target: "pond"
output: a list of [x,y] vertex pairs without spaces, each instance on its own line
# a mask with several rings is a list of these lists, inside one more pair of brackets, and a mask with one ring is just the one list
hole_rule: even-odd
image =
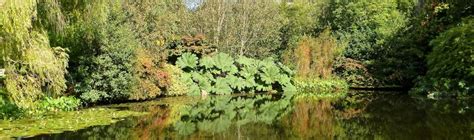
[[450,100],[440,100],[414,99],[406,94],[375,92],[350,93],[345,99],[335,100],[302,98],[298,99],[273,95],[243,96],[193,97],[180,97],[164,98],[153,101],[105,106],[113,109],[138,112],[149,112],[142,115],[131,116],[111,124],[88,127],[83,129],[51,134],[43,134],[30,137],[24,139],[158,139],[460,139],[474,139],[474,117],[473,100],[458,101]]

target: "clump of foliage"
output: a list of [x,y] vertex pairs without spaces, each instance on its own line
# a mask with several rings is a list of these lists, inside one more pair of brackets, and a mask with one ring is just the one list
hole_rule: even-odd
[[75,85],[74,90],[82,99],[89,103],[97,103],[114,102],[126,100],[141,100],[154,98],[163,94],[170,84],[171,81],[170,74],[164,71],[163,65],[166,61],[169,53],[163,42],[163,35],[171,35],[160,31],[165,26],[153,19],[164,18],[160,14],[163,9],[156,7],[164,7],[165,2],[151,1],[130,1],[125,2],[103,1],[80,1],[75,3],[71,3],[67,1],[61,1],[64,12],[70,22],[65,28],[66,32],[64,36],[59,43],[70,47],[71,53],[71,85]]
[[96,46],[98,50],[96,56],[91,56],[90,60],[81,62],[82,64],[78,69],[83,78],[77,88],[81,94],[81,98],[88,102],[123,100],[127,99],[130,96],[133,83],[133,61],[135,56],[133,47],[135,41],[133,37],[128,35],[133,33],[125,27],[118,25],[120,23],[116,23],[106,27],[104,33],[105,35],[102,46]]
[[67,97],[53,98],[47,97],[44,99],[40,101],[36,102],[35,107],[36,107],[35,112],[36,113],[42,114],[50,112],[72,111],[79,109],[82,103],[80,99],[76,98],[71,96],[72,97]]
[[34,102],[44,97],[57,97],[61,95],[66,88],[66,81],[65,76],[68,63],[68,56],[65,49],[58,47],[52,47],[43,26],[34,24],[37,19],[31,18],[40,15],[36,9],[37,1],[28,0],[19,2],[8,0],[1,5],[2,10],[0,13],[0,44],[2,55],[2,61],[5,65],[6,73],[5,83],[7,91],[7,95],[10,100],[18,106],[22,108],[31,108]]
[[[386,50],[391,49],[389,44],[394,37],[408,25],[409,17],[415,5],[415,1],[397,0],[376,1],[364,0],[354,1],[350,0],[346,1],[331,1],[326,13],[327,16],[323,16],[321,20],[326,21],[326,25],[330,26],[335,36],[341,44],[345,44],[344,58],[338,60],[336,73],[348,81],[353,86],[370,86],[384,84],[380,79],[387,78],[384,76],[377,77],[373,74],[378,70],[371,67],[382,58],[384,53],[380,50]],[[384,67],[379,68],[383,69]]]
[[[293,53],[287,50],[295,48],[303,37],[314,36],[318,34],[314,30],[323,24],[319,24],[319,17],[323,17],[324,10],[329,4],[328,0],[320,0],[316,1],[308,0],[292,0],[291,4],[285,2],[281,3],[279,12],[284,18],[283,26],[280,29],[280,42],[281,44],[277,51],[277,55],[285,60],[289,60],[288,57],[292,57]],[[288,65],[290,63],[284,63]]]
[[349,86],[347,82],[345,80],[333,78],[329,79],[303,79],[299,78],[294,80],[294,84],[297,90],[297,98],[305,98],[309,97],[314,98],[341,98],[345,97],[349,90]]
[[171,86],[171,78],[169,72],[161,68],[160,62],[156,62],[156,60],[147,50],[138,48],[136,52],[136,57],[137,61],[134,66],[136,81],[136,85],[133,85],[133,91],[129,98],[131,99],[138,100],[151,99],[156,97],[162,94],[162,89]]
[[447,30],[431,41],[431,45],[434,46],[433,51],[427,56],[428,64],[427,62],[428,70],[424,80],[418,83],[418,87],[413,91],[420,92],[424,94],[428,93],[429,96],[456,96],[460,97],[467,96],[472,96],[474,85],[474,31],[472,28],[474,25],[474,18],[470,17],[465,19],[460,23]]
[[179,39],[174,39],[166,44],[166,48],[169,49],[170,53],[167,60],[170,63],[174,65],[178,57],[185,53],[192,53],[199,57],[199,58],[203,56],[212,54],[212,53],[216,52],[216,46],[210,45],[206,38],[203,34],[198,34],[194,36],[186,36],[178,40]]
[[260,60],[251,59],[243,56],[241,56],[237,59],[232,58],[230,55],[223,53],[219,53],[212,56],[206,56],[199,59],[195,54],[185,53],[177,60],[176,65],[181,68],[185,72],[182,76],[183,80],[188,84],[191,95],[199,95],[201,91],[203,91],[215,94],[230,94],[234,92],[245,92],[268,91],[282,91],[286,88],[292,88],[291,77],[293,73],[290,69],[283,65],[276,63],[270,59]]
[[188,92],[189,94],[189,87],[187,87],[188,85],[186,84],[184,79],[182,79],[182,77],[183,71],[179,68],[176,66],[168,64],[165,64],[164,67],[164,71],[170,75],[170,84],[167,88],[165,95],[168,96],[173,96],[186,95]]
[[331,34],[330,30],[326,29],[316,38],[307,37],[303,37],[296,48],[292,50],[288,50],[288,53],[296,56],[291,56],[287,55],[285,62],[290,65],[294,65],[296,72],[296,77],[313,78],[329,78],[332,74],[333,70],[333,66],[336,59],[342,52],[343,48],[339,47],[335,38]]
[[414,86],[421,76],[425,75],[428,70],[427,61],[427,57],[432,51],[434,46],[429,44],[430,42],[451,26],[459,23],[463,18],[474,15],[472,4],[472,1],[458,1],[452,0],[448,1],[440,0],[432,0],[430,1],[419,1],[416,6],[409,4],[407,5],[413,7],[413,10],[409,10],[406,15],[410,15],[409,22],[404,28],[400,29],[396,35],[382,48],[376,50],[378,54],[372,66],[371,71],[374,74],[386,84],[392,84],[401,85],[405,87],[410,88]]

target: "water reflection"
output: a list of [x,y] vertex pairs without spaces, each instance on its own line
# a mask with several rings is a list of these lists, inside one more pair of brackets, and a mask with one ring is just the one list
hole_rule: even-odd
[[91,127],[80,131],[38,136],[32,139],[184,139],[314,139],[474,139],[474,113],[472,100],[462,102],[450,100],[437,101],[413,99],[404,94],[359,93],[342,100],[294,100],[290,97],[279,97],[267,95],[252,97],[221,96],[204,99],[188,99],[184,102],[153,102],[129,104],[116,107],[138,111],[147,111],[152,113],[146,116],[129,118],[112,125]]

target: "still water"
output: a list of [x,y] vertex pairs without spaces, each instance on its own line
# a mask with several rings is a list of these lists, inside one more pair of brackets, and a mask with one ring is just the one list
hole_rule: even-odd
[[146,115],[127,118],[110,125],[95,126],[72,132],[68,131],[57,134],[45,134],[25,139],[172,139],[214,139],[218,140],[227,139],[356,139],[441,139],[474,140],[474,100],[468,100],[463,101],[416,99],[405,94],[395,93],[380,93],[365,92],[361,93],[353,93],[344,99],[334,100],[325,99],[291,98],[266,95],[262,96],[225,96],[201,98],[183,97],[164,98],[154,101],[107,106],[123,110],[150,112]]

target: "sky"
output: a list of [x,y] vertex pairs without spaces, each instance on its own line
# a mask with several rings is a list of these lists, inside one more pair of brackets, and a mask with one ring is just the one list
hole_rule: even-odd
[[194,9],[198,8],[199,4],[200,4],[205,0],[183,0],[187,8],[191,10],[196,10]]

